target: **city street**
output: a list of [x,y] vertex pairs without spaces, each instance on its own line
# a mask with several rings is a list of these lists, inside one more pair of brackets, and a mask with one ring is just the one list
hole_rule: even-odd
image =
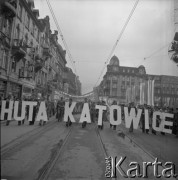
[[[17,126],[17,123],[14,121],[8,126],[1,122],[1,142],[3,142],[1,145],[1,171],[2,177],[9,180],[20,179],[18,180],[33,179],[47,179],[51,180],[56,179],[105,179],[105,172],[106,168],[105,163],[105,157],[111,156],[113,157],[117,156],[118,158],[126,156],[126,159],[122,165],[123,170],[126,172],[129,167],[129,162],[134,161],[138,162],[140,165],[143,162],[154,162],[154,157],[160,158],[166,153],[166,159],[163,160],[171,161],[172,160],[178,168],[177,159],[177,153],[176,138],[171,137],[167,143],[163,140],[161,141],[161,137],[155,135],[154,140],[150,140],[154,135],[143,135],[140,130],[136,130],[133,134],[128,133],[128,129],[124,129],[124,126],[119,126],[116,131],[110,128],[108,122],[104,123],[104,130],[98,130],[96,124],[87,124],[86,128],[82,129],[81,124],[73,123],[71,127],[67,128],[64,122],[57,122],[54,116],[45,126],[41,127],[36,124],[29,128],[27,121],[24,126]],[[156,179],[153,175],[153,167],[148,167],[148,179]],[[117,171],[117,179],[124,179]],[[79,119],[80,115],[75,115],[75,120]],[[158,171],[161,172],[162,168],[161,166]],[[162,152],[157,150],[162,148]],[[167,151],[164,150],[167,145]],[[147,141],[152,142],[150,145]],[[142,178],[134,178],[138,180]],[[172,148],[173,144],[175,148]],[[156,148],[157,144],[159,147]]]
[[98,180],[109,179],[113,180],[136,179],[161,179],[178,180],[178,0],[163,1],[135,0],[124,1],[106,0],[89,0],[85,1],[75,0],[0,0],[0,108],[1,142],[1,180]]

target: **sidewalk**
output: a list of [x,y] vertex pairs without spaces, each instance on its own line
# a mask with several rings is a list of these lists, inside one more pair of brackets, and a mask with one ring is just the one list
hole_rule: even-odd
[[121,131],[137,145],[145,151],[152,155],[154,157],[156,157],[163,162],[169,161],[174,162],[174,163],[176,167],[176,171],[178,174],[178,138],[171,134],[161,135],[160,132],[156,132],[158,133],[155,135],[150,132],[148,133],[150,134],[142,133],[141,129],[134,130],[131,134],[129,131],[129,129],[125,128],[125,126],[124,124],[117,126],[117,132],[120,131]]

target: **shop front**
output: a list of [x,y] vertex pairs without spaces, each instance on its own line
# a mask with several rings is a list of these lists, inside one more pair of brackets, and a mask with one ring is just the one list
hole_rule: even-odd
[[9,82],[8,89],[8,95],[11,95],[14,99],[18,98],[19,100],[21,98],[22,90],[22,85],[16,84],[18,83]]

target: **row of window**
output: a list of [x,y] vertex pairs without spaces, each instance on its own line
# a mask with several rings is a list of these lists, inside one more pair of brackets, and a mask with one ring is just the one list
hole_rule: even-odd
[[[33,35],[35,39],[39,42],[39,31],[33,20],[31,19],[28,13],[28,12],[25,11],[25,10],[19,2],[18,11],[18,17],[22,23],[24,23],[26,28],[27,28],[29,32]],[[20,33],[22,30],[20,29],[20,25],[18,24],[16,28],[16,37],[19,38],[20,38]],[[28,35],[26,35],[27,36],[26,38],[28,43]]]
[[109,67],[108,70],[111,71],[119,72],[128,73],[135,73],[137,72],[133,69],[120,68],[116,66],[111,66],[113,67]]

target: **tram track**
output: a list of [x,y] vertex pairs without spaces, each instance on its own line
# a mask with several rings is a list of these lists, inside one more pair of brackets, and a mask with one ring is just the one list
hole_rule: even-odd
[[[51,172],[53,168],[57,162],[57,161],[62,153],[63,153],[63,150],[72,132],[72,126],[69,130],[69,131],[64,139],[59,141],[58,143],[51,153],[51,156],[48,162],[44,165],[42,169],[39,170],[39,172],[38,176],[36,180],[47,180],[50,175]],[[104,155],[104,157],[108,157],[108,153],[107,152],[104,144],[100,135],[99,131],[97,127],[95,127],[96,137],[97,135],[99,143]],[[115,180],[115,178],[110,178],[111,180]]]
[[[97,127],[95,127],[95,131],[97,135],[98,139],[98,140],[100,143],[101,148],[104,154],[105,158],[109,157],[108,153],[106,149],[105,144],[104,144],[99,131]],[[112,180],[117,180],[117,178],[106,178]]]
[[53,121],[49,123],[44,126],[39,126],[39,127],[34,129],[34,130],[27,132],[27,133],[20,136],[14,140],[6,144],[1,147],[1,159],[5,159],[21,148],[25,147],[27,144],[31,143],[39,137],[42,137],[38,135],[40,135],[44,134],[46,132],[56,125],[57,122],[55,121]]
[[71,128],[70,126],[69,131],[67,127],[68,132],[64,139],[59,141],[58,144],[57,143],[55,147],[51,152],[51,156],[48,162],[40,169],[38,173],[38,178],[37,176],[36,180],[47,180],[48,176],[49,178],[50,173],[55,165],[58,159],[63,151],[64,148],[70,136],[72,131],[72,127]]

